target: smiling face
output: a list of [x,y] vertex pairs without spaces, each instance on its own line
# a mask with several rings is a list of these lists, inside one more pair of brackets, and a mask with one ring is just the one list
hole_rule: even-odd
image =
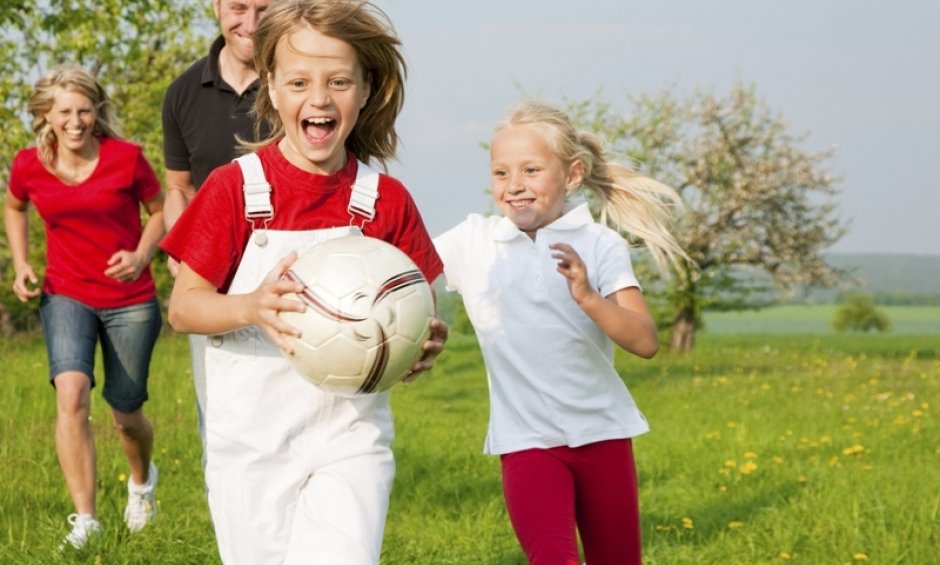
[[501,129],[494,135],[491,146],[491,170],[493,197],[505,217],[509,219],[521,230],[534,239],[537,230],[546,226],[561,217],[568,190],[579,187],[583,168],[578,160],[567,167],[554,152],[544,131],[534,125],[511,125]]
[[57,86],[52,106],[44,116],[46,120],[51,126],[56,137],[59,151],[66,150],[76,153],[80,153],[89,148],[93,147],[93,134],[97,113],[91,100],[86,95]]
[[302,27],[279,40],[275,52],[273,71],[268,77],[270,99],[282,122],[285,136],[278,145],[288,161],[306,171],[324,174],[332,173],[342,168],[346,161],[345,144],[357,121],[360,111],[368,100],[369,88],[353,47],[344,41],[327,36],[309,27]]
[[222,35],[229,51],[238,61],[248,66],[253,66],[253,45],[252,36],[262,15],[273,0],[213,0],[213,8],[216,16],[219,21]]

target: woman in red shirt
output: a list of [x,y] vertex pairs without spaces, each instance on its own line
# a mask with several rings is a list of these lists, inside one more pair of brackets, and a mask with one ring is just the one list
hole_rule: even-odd
[[[154,515],[154,490],[158,473],[152,462],[153,429],[141,408],[147,397],[147,380],[151,355],[161,326],[161,316],[149,264],[164,233],[162,218],[163,198],[159,181],[138,145],[122,140],[115,131],[108,96],[89,71],[76,67],[60,67],[40,78],[28,103],[37,144],[18,152],[13,161],[4,209],[4,219],[15,271],[13,291],[22,302],[40,297],[40,312],[49,360],[49,378],[56,392],[57,414],[55,429],[56,451],[76,512],[68,517],[72,527],[64,542],[78,549],[101,530],[95,512],[96,455],[90,422],[90,390],[95,386],[94,361],[96,345],[100,341],[104,359],[104,398],[108,402],[130,467],[129,498],[124,517],[129,529],[139,531]],[[32,202],[46,226],[46,268],[41,288],[36,288],[39,278],[29,262],[27,211]],[[145,226],[141,222],[140,205],[150,214]]]

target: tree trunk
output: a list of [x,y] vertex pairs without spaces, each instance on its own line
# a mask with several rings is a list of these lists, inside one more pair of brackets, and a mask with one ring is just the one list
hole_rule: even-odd
[[670,349],[677,352],[684,353],[690,352],[693,348],[694,344],[695,322],[694,313],[686,309],[683,309],[677,312],[671,335]]

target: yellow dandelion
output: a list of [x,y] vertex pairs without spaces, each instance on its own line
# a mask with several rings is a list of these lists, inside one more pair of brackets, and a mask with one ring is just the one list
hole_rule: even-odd
[[869,558],[867,554],[861,552],[857,552],[853,554],[853,560],[858,561],[867,561]]
[[689,530],[693,529],[693,521],[691,518],[687,517],[683,517],[682,520],[682,527],[685,529],[689,529]]
[[119,482],[125,482],[127,479],[125,473],[120,473],[118,478]]
[[719,491],[722,493],[726,493],[728,490],[727,485],[722,485],[719,487]]
[[724,465],[724,467],[729,468],[734,468],[738,465],[737,464],[735,460],[732,460],[728,459],[730,460],[725,460]]
[[779,556],[781,560],[786,561],[791,559],[791,554],[787,552],[780,552]]
[[744,454],[744,458],[750,459],[754,459],[758,458],[758,457],[757,453],[750,451],[749,451]]
[[180,465],[180,463],[181,463],[179,459],[174,459],[173,464],[176,465]]
[[740,469],[740,474],[745,475],[750,474],[758,468],[757,464],[752,461],[747,461]]
[[819,442],[823,444],[831,444],[832,440],[831,436],[827,435],[824,435],[820,437]]
[[805,483],[804,484],[808,482],[808,478],[804,475],[800,475],[797,479],[797,482],[801,483]]
[[732,521],[728,523],[728,528],[734,530],[741,529],[744,525],[745,524],[741,521]]
[[847,456],[856,455],[863,453],[865,449],[862,445],[856,444],[842,450],[842,454]]
[[777,456],[773,456],[771,460],[774,464],[779,465],[783,463],[784,461],[783,457]]
[[912,412],[912,416],[915,418],[919,418],[923,416],[923,412],[921,410],[917,409],[916,409]]

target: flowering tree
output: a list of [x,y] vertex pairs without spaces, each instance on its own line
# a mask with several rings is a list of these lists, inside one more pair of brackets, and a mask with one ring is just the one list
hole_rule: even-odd
[[610,142],[613,152],[642,172],[676,188],[687,207],[676,227],[677,238],[695,264],[683,267],[650,294],[664,302],[669,312],[664,325],[670,328],[672,350],[691,351],[703,308],[726,309],[758,304],[769,290],[788,293],[800,286],[832,286],[843,273],[824,262],[822,253],[845,233],[845,227],[835,216],[835,180],[823,167],[832,151],[808,152],[800,147],[806,136],[791,135],[783,119],[771,112],[751,87],[736,84],[725,98],[699,93],[681,101],[669,92],[635,98],[631,115],[620,115],[605,101],[597,99],[571,104],[571,110],[581,126],[595,131]]
[[[143,145],[145,154],[159,174],[163,170],[161,112],[162,99],[169,82],[206,51],[206,35],[215,29],[209,22],[209,3],[202,0],[60,0],[7,0],[0,11],[0,120],[0,185],[7,187],[10,163],[16,152],[34,141],[25,105],[36,80],[55,65],[65,63],[81,64],[96,75],[111,97],[118,114],[120,129],[125,137]],[[7,290],[13,279],[7,238],[0,239],[0,274],[4,291],[0,293],[0,331],[24,324],[32,306],[24,310]],[[31,255],[41,256],[43,248],[42,225],[35,216],[30,222]],[[36,261],[36,268],[41,269],[41,261]]]

